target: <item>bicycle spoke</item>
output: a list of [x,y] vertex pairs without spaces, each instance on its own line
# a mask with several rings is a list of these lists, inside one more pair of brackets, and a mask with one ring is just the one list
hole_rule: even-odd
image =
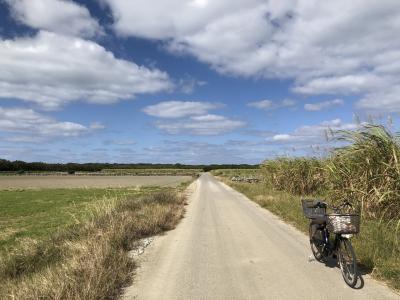
[[355,255],[350,243],[351,242],[347,240],[343,240],[340,242],[339,251],[339,260],[343,277],[348,285],[353,287],[356,284],[357,280],[357,273]]

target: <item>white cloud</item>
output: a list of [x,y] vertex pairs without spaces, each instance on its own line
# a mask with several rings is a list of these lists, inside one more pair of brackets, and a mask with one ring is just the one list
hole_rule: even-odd
[[265,110],[271,109],[273,105],[273,101],[269,100],[263,100],[255,102],[251,102],[247,105],[253,107],[260,109],[267,109]]
[[13,17],[20,22],[34,28],[47,30],[68,35],[74,35],[87,37],[91,37],[102,32],[102,30],[97,21],[90,16],[90,13],[87,8],[72,1],[64,0],[5,0],[9,5]]
[[336,99],[332,100],[314,103],[308,103],[304,105],[304,109],[308,111],[318,111],[335,107],[340,106],[342,106],[344,103],[345,102],[341,99]]
[[36,142],[61,137],[77,137],[91,132],[95,130],[103,129],[105,127],[97,122],[87,126],[78,123],[70,122],[61,122],[42,114],[38,113],[31,109],[21,108],[6,108],[0,107],[0,132],[6,133],[5,140],[15,142]]
[[222,106],[221,104],[205,102],[193,101],[165,101],[157,104],[148,106],[143,108],[143,112],[151,116],[163,118],[180,118],[189,116],[200,115],[206,114],[209,110],[220,108]]
[[359,125],[352,123],[345,123],[338,119],[332,119],[334,120],[325,121],[315,125],[308,125],[302,126],[296,129],[291,133],[280,133],[268,138],[265,140],[273,144],[310,144],[308,145],[317,144],[321,144],[326,143],[329,135],[329,131],[334,132],[340,130],[354,130],[360,127]]
[[279,134],[275,135],[271,138],[275,141],[288,141],[292,139],[292,136],[288,134]]
[[379,89],[363,97],[357,104],[357,108],[360,109],[365,110],[371,113],[400,112],[400,84],[399,86],[395,86],[389,89]]
[[248,106],[253,107],[264,110],[272,110],[287,107],[291,107],[295,105],[297,103],[296,102],[290,99],[285,99],[281,101],[277,101],[267,100],[268,99],[264,100],[253,102],[248,103]]
[[149,69],[124,60],[115,58],[113,54],[94,42],[77,38],[41,31],[36,36],[11,40],[0,40],[0,98],[15,98],[35,103],[46,109],[56,109],[69,102],[76,101],[84,101],[92,103],[112,103],[124,99],[132,99],[136,94],[145,93],[152,93],[169,90],[172,84],[167,74],[156,69]]
[[194,116],[188,119],[180,120],[172,122],[156,122],[155,124],[157,128],[170,134],[205,135],[219,135],[224,134],[243,127],[247,124],[242,121],[229,119],[223,116],[213,115],[206,115],[204,116]]
[[99,122],[94,122],[90,124],[90,129],[96,130],[100,129],[104,129],[105,127],[104,125]]
[[131,139],[115,139],[113,140],[107,140],[103,141],[103,144],[106,145],[111,145],[126,146],[135,145],[136,143],[136,141]]
[[195,116],[191,117],[192,120],[197,121],[211,122],[214,121],[222,121],[226,119],[224,116],[217,115],[211,114],[206,114],[208,115]]
[[167,121],[158,121],[154,123],[156,128],[169,134],[200,135],[218,135],[227,133],[239,128],[243,127],[247,124],[243,121],[230,119],[224,116],[208,113],[209,110],[217,109],[222,107],[225,105],[219,103],[215,103],[195,101],[166,101],[143,108],[143,112],[151,116],[166,119],[177,119],[179,120]]
[[188,75],[187,75],[178,80],[177,86],[178,86],[180,91],[185,94],[190,94],[198,87],[204,86],[208,83],[205,81],[198,80]]
[[[203,62],[208,63],[217,71],[234,75],[270,78],[285,78],[294,79],[294,90],[299,93],[314,94],[356,94],[362,97],[359,107],[369,107],[375,101],[382,101],[387,107],[380,108],[387,111],[393,106],[399,111],[399,98],[392,98],[393,90],[400,85],[400,39],[395,38],[400,30],[400,8],[398,0],[361,0],[349,1],[345,0],[331,1],[305,0],[251,0],[245,1],[237,0],[205,1],[163,0],[153,1],[151,7],[138,0],[129,1],[121,0],[102,0],[110,5],[115,20],[114,29],[120,34],[160,40],[164,41],[166,48],[173,52],[190,54]],[[376,95],[375,90],[383,90],[387,92]]]
[[237,143],[233,144],[229,141],[222,143],[214,143],[195,141],[192,142],[186,141],[167,140],[162,143],[149,147],[145,148],[134,157],[139,161],[173,163],[177,163],[177,157],[179,157],[179,162],[189,164],[210,164],[215,163],[219,164],[224,163],[258,163],[262,161],[269,152],[264,148],[261,150],[259,146],[251,148],[248,144]]
[[294,87],[294,91],[305,94],[319,94],[323,93],[328,94],[336,94],[340,93],[345,94],[351,93],[356,94],[376,89],[385,84],[385,79],[375,75],[369,74],[358,74],[354,75],[337,76],[327,77],[322,77],[315,79],[309,81],[303,85],[299,85]]

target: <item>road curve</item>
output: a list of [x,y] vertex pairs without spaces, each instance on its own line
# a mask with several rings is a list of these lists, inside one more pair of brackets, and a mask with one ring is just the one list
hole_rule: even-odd
[[193,191],[190,197],[186,215],[176,229],[163,236],[157,238],[146,250],[139,260],[140,266],[135,277],[133,285],[125,290],[123,299],[285,299],[400,299],[400,297],[384,286],[364,275],[365,286],[358,290],[349,288],[342,279],[340,269],[328,267],[315,261],[309,261],[310,251],[307,237],[292,227],[282,222],[275,216],[208,174],[203,174],[192,186]]

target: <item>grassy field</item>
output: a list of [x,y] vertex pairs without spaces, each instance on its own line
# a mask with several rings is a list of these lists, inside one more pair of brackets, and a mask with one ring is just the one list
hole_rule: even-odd
[[20,241],[26,238],[40,239],[58,231],[69,225],[78,223],[87,216],[88,212],[94,203],[107,199],[136,197],[161,190],[161,187],[144,187],[140,188],[104,189],[51,189],[29,190],[19,190],[1,191],[0,206],[0,253],[5,247],[14,246]]
[[33,175],[19,175],[15,176],[0,176],[0,190],[8,189],[47,188],[77,188],[81,187],[90,188],[125,187],[157,185],[158,186],[175,186],[184,181],[188,181],[192,180],[192,176],[169,176],[165,175],[159,176],[134,176],[130,175],[120,176],[94,176],[62,175],[64,176],[50,175],[41,176]]
[[2,191],[0,201],[0,299],[108,299],[117,297],[122,286],[130,282],[135,265],[134,261],[128,257],[127,252],[135,248],[139,239],[173,228],[182,216],[184,210],[185,198],[182,193],[189,182],[176,187],[150,187],[111,189],[55,189]]

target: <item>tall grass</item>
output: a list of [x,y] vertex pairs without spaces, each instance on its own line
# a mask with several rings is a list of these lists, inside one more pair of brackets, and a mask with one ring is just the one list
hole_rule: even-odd
[[283,158],[275,160],[267,160],[262,164],[261,169],[268,185],[278,190],[287,191],[294,194],[306,194],[317,193],[325,188],[325,172],[324,163],[318,159],[310,158]]
[[391,134],[384,126],[372,125],[364,125],[360,131],[342,131],[337,133],[338,140],[347,142],[347,146],[337,149],[327,159],[303,158],[289,158],[265,161],[261,168],[267,183],[274,189],[288,192],[293,194],[304,195],[327,194],[331,200],[336,202],[347,199],[360,208],[365,216],[371,218],[381,218],[390,219],[398,217],[400,212],[400,142],[398,136]]
[[45,241],[40,242],[30,241],[1,258],[0,265],[0,299],[112,299],[118,296],[121,288],[131,280],[135,264],[133,260],[128,257],[128,251],[135,247],[139,239],[173,228],[182,216],[184,209],[185,198],[172,191],[167,191],[134,199],[107,199],[96,204],[87,222],[69,228]]
[[336,200],[347,199],[360,206],[365,216],[376,218],[384,218],[389,219],[398,217],[400,212],[400,166],[399,162],[400,154],[400,145],[398,137],[392,134],[382,126],[366,125],[361,131],[355,132],[345,131],[340,133],[340,139],[350,142],[349,146],[339,149],[331,156],[326,165],[327,178],[329,182],[329,197]]

